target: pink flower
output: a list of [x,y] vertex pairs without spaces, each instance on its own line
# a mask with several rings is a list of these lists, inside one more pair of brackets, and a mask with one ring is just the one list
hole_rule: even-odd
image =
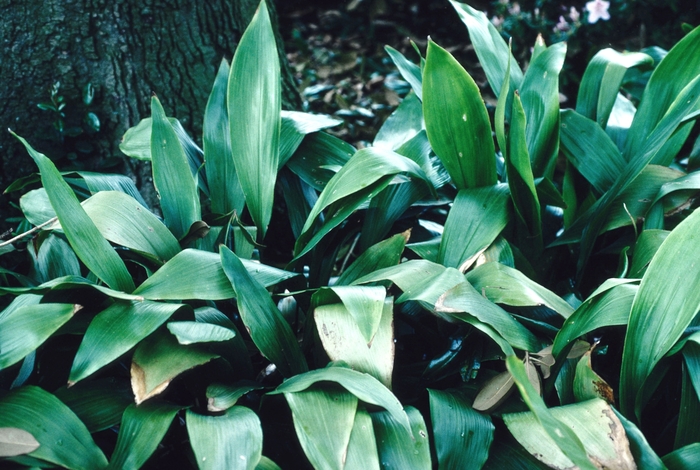
[[580,18],[580,14],[575,7],[572,6],[570,9],[569,18],[575,23],[577,23],[578,22]]
[[570,27],[569,23],[565,20],[563,16],[559,16],[559,22],[557,23],[553,29],[554,33],[559,32],[567,31],[571,28]]
[[492,16],[491,23],[497,28],[501,26],[504,20],[503,17]]
[[599,19],[606,20],[610,20],[610,15],[608,11],[609,6],[610,2],[606,1],[599,0],[595,0],[586,3],[585,7],[588,12],[588,23],[596,23]]

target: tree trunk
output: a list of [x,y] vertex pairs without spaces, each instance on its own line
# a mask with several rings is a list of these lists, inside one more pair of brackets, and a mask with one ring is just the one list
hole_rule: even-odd
[[[29,141],[32,146],[53,159],[61,170],[76,169],[128,172],[148,197],[150,186],[150,166],[128,161],[117,147],[125,131],[150,114],[150,96],[157,93],[168,115],[176,117],[198,142],[201,137],[203,112],[221,59],[225,57],[230,61],[243,31],[257,8],[258,0],[210,0],[205,2],[181,0],[51,0],[32,1],[0,0],[0,34],[4,53],[0,65],[0,82],[4,88],[0,95],[0,154],[2,158],[1,186],[3,190],[16,178],[36,171],[34,164],[17,140],[5,130],[9,128]],[[300,103],[278,34],[283,83],[283,101],[286,108],[298,108]],[[61,83],[53,99],[64,98],[63,118],[56,111],[38,109],[38,103],[51,103],[50,89],[57,82]],[[18,193],[0,198],[1,230],[7,229],[6,218],[14,214],[9,208],[9,199],[17,199]],[[88,105],[83,101],[83,92],[88,84],[94,88],[94,100]],[[273,1],[267,0],[275,29],[277,22]],[[92,112],[99,121],[99,131],[89,125]]]

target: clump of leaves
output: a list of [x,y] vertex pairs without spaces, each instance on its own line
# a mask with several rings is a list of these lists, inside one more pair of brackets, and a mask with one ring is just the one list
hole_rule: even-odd
[[[491,118],[475,82],[447,50],[430,40],[419,65],[389,47],[389,54],[412,91],[382,126],[371,146],[358,150],[323,131],[339,122],[326,116],[281,111],[278,58],[265,3],[261,3],[230,64],[222,61],[205,113],[202,151],[153,97],[152,116],[127,132],[122,147],[129,156],[151,161],[163,219],[154,216],[123,176],[85,173],[61,174],[50,160],[21,139],[39,169],[42,187],[25,193],[20,206],[34,228],[24,235],[32,269],[21,273],[4,270],[1,292],[10,301],[0,316],[0,457],[21,466],[57,465],[69,468],[140,467],[174,458],[200,468],[318,468],[507,468],[513,466],[568,468],[674,467],[697,460],[697,315],[700,263],[696,250],[700,213],[691,210],[699,185],[684,149],[700,107],[700,31],[694,29],[656,64],[648,55],[600,51],[586,69],[575,109],[560,110],[558,94],[566,46],[537,40],[525,72],[486,16],[464,4],[451,2],[466,25],[498,105]],[[262,263],[279,238],[274,219],[283,216],[295,240],[282,267]],[[619,91],[628,70],[654,67],[638,107]]]

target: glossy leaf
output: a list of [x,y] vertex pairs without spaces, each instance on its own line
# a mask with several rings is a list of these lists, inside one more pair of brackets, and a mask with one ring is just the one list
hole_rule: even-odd
[[508,223],[510,210],[508,189],[507,185],[496,185],[480,188],[461,190],[456,197],[447,219],[438,254],[438,262],[448,267],[454,267],[464,271],[476,261],[476,257],[492,243]]
[[83,307],[77,304],[45,303],[46,304],[24,305],[14,310],[10,313],[0,316],[0,369],[4,369],[18,362],[41,345],[57,330],[75,315]]
[[179,304],[148,302],[132,302],[116,302],[98,314],[90,323],[73,362],[69,378],[69,384],[73,384],[87,377],[118,358],[127,352],[169,319],[176,311],[182,308],[190,308]]
[[[220,256],[214,253],[191,249],[186,249],[179,253],[139,286],[135,293],[143,298],[154,300],[176,300],[187,299],[218,300],[229,299],[235,297],[235,293],[221,265]],[[266,287],[279,283],[298,274],[285,271],[248,260],[240,260],[254,279]]]
[[[580,457],[587,468],[603,468],[632,469],[637,468],[631,453],[628,441],[621,424],[610,407],[603,400],[595,399],[576,404],[549,409],[552,418],[560,422],[562,428],[575,433],[585,447],[585,452]],[[552,435],[539,420],[534,412],[503,414],[504,421],[517,440],[532,454],[552,468],[561,469],[573,467],[574,462],[559,449],[567,444],[564,436]],[[597,465],[593,466],[586,456],[586,452]],[[576,463],[583,468],[582,464]]]
[[385,307],[386,289],[380,286],[339,286],[319,289],[311,299],[314,306],[336,303],[339,299],[346,311],[351,316],[367,344],[371,343],[380,323],[382,312]]
[[435,446],[439,465],[438,469],[481,469],[488,457],[490,447],[493,440],[494,428],[490,418],[473,410],[462,396],[455,392],[448,392],[429,389],[430,407],[430,412]]
[[632,306],[622,359],[620,390],[620,401],[621,411],[629,416],[633,413],[639,418],[643,404],[637,399],[637,395],[656,364],[673,346],[693,319],[697,312],[697,307],[700,303],[700,293],[695,287],[700,280],[700,262],[697,258],[694,247],[700,232],[700,212],[696,211],[677,226],[667,237],[652,260],[644,276]]
[[411,428],[408,417],[397,398],[380,382],[369,374],[362,373],[348,368],[331,364],[325,368],[303,373],[286,380],[270,394],[291,393],[302,391],[307,389],[315,383],[325,381],[334,382],[339,384],[363,402],[383,407],[392,415],[394,420],[407,430]]
[[76,254],[85,265],[99,278],[112,288],[129,293],[134,290],[134,283],[123,262],[107,241],[102,236],[80,205],[75,195],[63,179],[53,163],[44,155],[35,151],[24,139],[15,135],[25,147],[39,168],[43,185],[47,192],[52,205],[63,227],[67,238]]
[[206,392],[207,400],[207,410],[211,412],[219,412],[227,410],[235,405],[239,398],[251,391],[264,388],[255,382],[247,382],[234,386],[229,386],[218,384],[213,384],[208,387]]
[[157,97],[153,96],[151,102],[152,123],[151,140],[151,148],[153,176],[153,181],[159,196],[165,224],[177,239],[183,238],[188,232],[191,225],[196,221],[201,219],[199,198],[184,150],[173,127],[168,120],[162,107]]
[[303,140],[306,135],[339,125],[342,121],[325,115],[306,113],[295,111],[290,111],[282,110],[281,115],[280,148],[280,157],[279,166],[283,166],[291,157]]
[[89,470],[105,468],[108,460],[93,440],[85,426],[70,409],[53,395],[36,386],[25,386],[7,393],[0,400],[0,428],[18,428],[28,432],[38,441],[39,447],[28,455],[69,469],[82,470]]
[[323,132],[319,132],[306,136],[295,153],[287,163],[287,167],[298,176],[307,184],[318,191],[322,191],[337,172],[357,152],[354,147],[338,138]]
[[697,468],[700,464],[700,443],[696,442],[685,446],[670,453],[662,457],[662,460],[665,466],[670,470],[683,470]]
[[476,318],[480,321],[492,327],[515,348],[528,351],[536,351],[540,349],[538,341],[533,334],[516,321],[512,316],[496,305],[486,299],[466,281],[444,293],[435,305],[435,311],[439,313],[444,317],[462,320],[465,314]]
[[423,110],[428,138],[432,147],[441,160],[457,188],[463,189],[494,185],[496,181],[495,151],[491,131],[490,121],[478,87],[471,77],[451,54],[429,40],[423,79]]
[[404,469],[427,470],[432,468],[427,428],[422,416],[418,410],[412,407],[407,407],[406,412],[410,421],[410,432],[388,412],[379,412],[371,413],[376,438],[380,461],[384,468],[399,468]]
[[265,1],[261,3],[239,42],[231,65],[227,96],[228,114],[230,118],[231,151],[248,210],[258,230],[259,238],[264,238],[271,217],[274,195],[274,189],[279,163],[279,140],[281,121],[281,90],[280,67],[276,43]]
[[579,360],[576,369],[576,374],[574,382],[573,391],[576,400],[580,402],[598,398],[605,400],[608,404],[613,405],[615,401],[614,392],[610,385],[593,370],[591,362],[591,351],[589,350]]
[[[583,469],[592,470],[596,468],[587,457],[586,449],[577,435],[568,424],[564,424],[551,410],[547,408],[543,400],[531,385],[524,365],[516,356],[511,355],[506,358],[506,364],[514,379],[523,399],[532,412],[531,416],[535,419],[529,419],[527,428],[532,429],[532,424],[537,423],[541,426],[544,432],[542,434],[550,438],[549,452],[553,453],[558,449],[565,455],[568,463],[567,468],[572,463]],[[595,426],[594,430],[607,429],[608,427]]]
[[576,102],[576,112],[598,123],[601,127],[605,128],[612,109],[618,94],[619,89],[627,70],[633,67],[650,66],[654,61],[649,55],[642,53],[621,53],[609,48],[605,48],[596,53],[588,64],[582,78]]
[[177,338],[179,343],[184,345],[202,342],[217,342],[231,340],[236,334],[229,329],[216,325],[205,323],[186,321],[174,321],[167,324],[168,330]]
[[136,404],[140,404],[146,400],[163,392],[175,377],[192,368],[208,362],[218,356],[199,349],[195,346],[188,346],[180,345],[174,336],[167,332],[162,331],[156,333],[140,343],[134,351],[131,364],[131,382]]
[[357,468],[367,470],[380,470],[380,465],[376,440],[370,414],[362,408],[358,407],[348,445],[347,454],[344,468],[348,470]]
[[408,60],[405,56],[395,49],[387,45],[384,48],[394,63],[404,79],[409,83],[417,98],[422,101],[422,75],[421,68]]
[[338,387],[330,388],[317,385],[303,391],[284,394],[292,413],[296,433],[304,452],[314,468],[343,468],[346,454],[355,417],[358,401],[357,397]]
[[221,246],[220,253],[222,266],[236,294],[237,302],[240,315],[253,341],[263,355],[277,366],[283,376],[288,377],[308,371],[308,366],[297,341],[293,331],[276,306],[262,284],[252,278],[239,258],[226,247]]
[[466,274],[466,278],[478,292],[480,292],[493,303],[515,306],[545,306],[555,311],[563,318],[567,318],[575,311],[567,302],[549,290],[530,279],[518,270],[497,262],[488,262],[478,266]]
[[187,410],[186,421],[188,434],[199,470],[214,469],[251,470],[256,468],[262,456],[263,434],[259,418],[253,411],[245,407],[236,406],[228,409],[222,416],[205,416]]
[[418,94],[413,93],[406,96],[402,101],[394,112],[388,117],[379,130],[373,142],[373,146],[386,148],[392,150],[396,150],[422,130],[424,126],[423,121],[422,105]]
[[139,406],[132,404],[125,411],[122,419],[116,446],[109,465],[109,469],[137,469],[142,467],[153,453],[161,442],[180,407],[164,404],[147,403]]
[[[473,8],[467,4],[454,1],[450,2],[468,29],[470,38],[480,63],[485,72],[492,91],[497,98],[500,94],[506,71],[510,69],[510,89],[509,94],[520,87],[523,80],[523,73],[511,53],[508,46],[499,32],[484,13]],[[508,67],[509,60],[511,65]]]
[[391,382],[394,363],[395,348],[393,330],[393,302],[389,298],[381,304],[383,308],[378,312],[376,329],[369,341],[355,318],[350,312],[346,304],[330,304],[316,307],[314,311],[314,317],[320,340],[329,358],[333,361],[343,361],[355,370],[370,374],[382,382],[387,388],[391,388]]
[[212,212],[220,214],[227,214],[234,211],[238,214],[242,213],[245,202],[231,150],[229,119],[226,101],[227,86],[230,69],[229,63],[222,58],[205,110],[202,134],[205,168],[210,191],[211,208]]
[[336,285],[340,286],[353,284],[358,278],[384,268],[398,265],[409,234],[407,233],[401,233],[393,236],[370,247],[355,260],[337,279]]
[[104,378],[88,381],[58,389],[54,394],[73,411],[84,424],[90,433],[98,432],[118,425],[125,409],[133,402],[133,396],[128,381],[123,378],[117,379],[113,378]]

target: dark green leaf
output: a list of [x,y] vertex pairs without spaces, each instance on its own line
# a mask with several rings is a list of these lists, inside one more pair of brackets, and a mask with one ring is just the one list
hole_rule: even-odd
[[99,432],[119,424],[123,413],[127,406],[133,403],[133,395],[127,379],[104,378],[83,382],[67,387],[62,387],[55,392],[56,397],[64,403],[80,418],[91,433]]
[[412,407],[407,407],[406,412],[410,421],[410,431],[389,412],[379,412],[371,413],[376,438],[380,461],[383,468],[390,468],[420,470],[428,470],[432,468],[427,428],[419,411]]

